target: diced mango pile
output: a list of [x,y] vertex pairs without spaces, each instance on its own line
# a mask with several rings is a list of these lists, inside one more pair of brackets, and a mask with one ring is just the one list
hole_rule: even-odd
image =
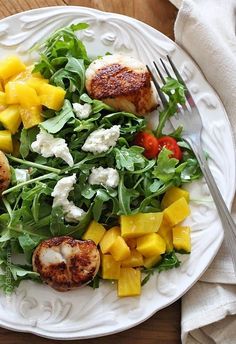
[[42,106],[46,106],[48,108],[56,111],[60,110],[64,102],[65,92],[61,87],[50,85],[48,80],[43,78],[39,73],[32,73],[33,66],[28,67],[16,56],[12,56],[0,61],[0,123],[4,130],[0,130],[0,149],[7,153],[13,153],[13,143],[12,136],[17,132],[20,127],[21,123],[23,123],[23,127],[27,129],[37,125],[43,120],[42,113]]
[[118,296],[122,297],[127,296],[136,296],[141,294],[141,267],[150,268],[158,263],[162,258],[162,254],[174,250],[189,253],[191,250],[190,227],[185,226],[181,226],[181,222],[190,214],[189,201],[189,193],[181,188],[173,187],[167,191],[163,198],[162,203],[163,211],[156,213],[141,213],[127,216],[123,214],[120,218],[120,226],[116,226],[106,230],[102,224],[92,221],[81,239],[91,239],[99,246],[101,257],[101,265],[100,274],[103,279],[112,280],[117,280],[118,292]]

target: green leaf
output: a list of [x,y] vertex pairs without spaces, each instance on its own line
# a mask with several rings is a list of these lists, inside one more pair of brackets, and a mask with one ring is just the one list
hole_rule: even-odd
[[123,215],[128,215],[132,213],[131,208],[131,202],[132,198],[135,198],[139,196],[139,194],[137,190],[131,189],[126,188],[126,187],[124,184],[124,176],[123,174],[120,178],[120,180],[118,188],[118,192],[119,208],[119,212],[118,214],[120,215],[125,214]]
[[36,126],[35,128],[28,129],[24,129],[24,127],[21,131],[20,138],[20,148],[19,150],[22,157],[25,158],[27,157],[31,149],[31,145],[36,139],[36,135],[38,134],[39,130]]
[[53,209],[52,207],[50,226],[50,230],[53,236],[62,236],[67,234],[68,230],[67,226],[64,221],[64,213],[62,207],[54,207]]
[[31,263],[31,259],[32,257],[33,251],[37,245],[41,242],[41,240],[40,238],[32,237],[27,233],[18,237],[19,243],[21,247],[22,248],[25,255],[26,259],[29,263]]
[[169,97],[171,101],[172,102],[176,104],[184,104],[186,100],[185,95],[185,86],[176,79],[175,79],[168,77],[166,78],[166,82],[162,88],[162,91],[169,96]]
[[163,256],[162,260],[156,264],[156,265],[151,268],[147,269],[145,268],[141,271],[146,274],[146,276],[142,281],[142,286],[147,283],[151,276],[155,272],[160,272],[168,270],[179,267],[181,263],[175,253],[175,251],[170,251],[172,252],[165,253]]
[[177,159],[168,157],[173,153],[164,147],[160,153],[159,153],[157,161],[157,166],[154,168],[153,175],[157,178],[166,183],[167,182],[173,179],[176,170],[175,168],[179,161]]
[[87,29],[89,26],[89,24],[85,23],[79,23],[75,24],[72,24],[70,27],[71,30],[75,32],[81,30]]
[[40,127],[44,129],[48,132],[54,134],[60,131],[68,121],[72,118],[74,118],[74,115],[72,107],[69,101],[67,100],[65,100],[62,110],[54,117],[51,118],[45,121],[40,124]]
[[102,110],[113,111],[115,109],[110,106],[99,100],[93,99],[92,99],[85,93],[83,93],[80,97],[80,101],[87,103],[92,105],[92,113],[95,114],[101,112]]
[[103,208],[103,204],[111,199],[110,195],[104,190],[100,189],[98,190],[97,190],[95,198],[93,204],[92,213],[93,211],[93,216],[94,220],[98,222],[101,216]]
[[61,69],[65,67],[66,63],[70,57],[83,60],[88,67],[90,60],[87,54],[86,49],[82,41],[78,39],[75,32],[79,30],[83,30],[87,28],[89,24],[83,23],[79,23],[77,24],[73,24],[68,27],[62,28],[56,31],[44,42],[36,45],[34,48],[40,51],[40,60],[35,66],[33,72],[40,72],[44,77],[49,79],[53,77],[54,73]]
[[[168,77],[167,76],[165,85],[161,88],[162,92],[166,94],[168,99],[167,105],[165,105],[164,110],[159,112],[159,122],[158,126],[156,130],[156,136],[159,137],[164,135],[162,133],[166,123],[169,119],[172,116],[176,113],[178,104],[184,104],[186,100],[185,95],[185,88],[178,80]],[[181,129],[180,127],[176,133],[180,133]]]
[[101,277],[97,274],[94,278],[88,285],[94,289],[95,289],[99,288],[100,284]]
[[76,91],[77,90],[80,95],[83,91],[85,82],[85,70],[84,61],[80,59],[77,59],[73,57],[68,57],[68,61],[66,65],[62,68],[56,71],[52,76],[50,80],[51,83],[57,86],[59,86],[67,90],[72,93]]
[[53,236],[59,236],[68,235],[73,237],[77,239],[80,239],[88,226],[91,220],[92,215],[91,206],[83,218],[77,225],[69,225],[64,222],[64,216],[63,209],[59,207],[52,208],[52,210],[50,224],[50,231]]
[[116,167],[121,170],[127,170],[133,172],[138,165],[139,168],[144,168],[146,160],[142,153],[144,149],[142,147],[134,146],[127,148],[124,146],[119,149],[117,148],[114,149],[116,161]]

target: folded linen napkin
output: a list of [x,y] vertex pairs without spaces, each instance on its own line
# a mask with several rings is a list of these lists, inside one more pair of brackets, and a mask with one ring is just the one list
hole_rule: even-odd
[[[175,39],[178,44],[187,51],[199,66],[208,81],[214,88],[223,102],[236,138],[236,32],[236,0],[169,0],[180,9],[175,24]],[[182,299],[182,344],[210,344],[214,343],[225,344],[236,344],[236,278],[234,274],[232,262],[225,242],[210,267],[195,285]],[[236,222],[236,198],[232,208],[232,213]]]

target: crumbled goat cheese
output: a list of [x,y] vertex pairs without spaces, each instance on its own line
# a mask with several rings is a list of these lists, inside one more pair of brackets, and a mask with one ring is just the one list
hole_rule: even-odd
[[77,117],[82,120],[88,118],[92,111],[92,107],[91,105],[86,103],[82,105],[82,104],[77,103],[73,103],[73,109]]
[[108,129],[98,129],[92,132],[87,138],[83,146],[82,145],[82,150],[94,153],[99,153],[106,152],[110,147],[114,147],[120,135],[120,125],[115,125]]
[[59,180],[55,186],[51,196],[54,197],[53,203],[52,207],[56,207],[61,206],[65,215],[65,220],[68,222],[78,222],[82,219],[85,214],[84,210],[76,206],[73,202],[68,200],[69,193],[75,188],[73,186],[76,182],[76,175],[74,174],[71,176],[65,177]]
[[19,169],[17,168],[13,171],[15,171],[15,176],[17,183],[21,183],[26,181],[29,180],[29,173],[27,169]]
[[90,185],[94,185],[101,184],[101,185],[113,188],[115,188],[118,186],[119,182],[119,175],[116,169],[111,168],[107,168],[99,167],[97,168],[93,168],[88,180]]
[[36,152],[46,158],[54,156],[60,158],[66,162],[70,167],[74,164],[72,155],[71,155],[68,147],[67,144],[64,139],[60,138],[54,138],[53,135],[41,130],[39,134],[36,137],[36,141],[34,141],[31,145],[32,151]]
[[79,222],[83,217],[85,213],[84,210],[76,206],[75,205],[73,202],[69,202],[69,203],[64,205],[63,208],[65,215],[65,220],[68,222]]

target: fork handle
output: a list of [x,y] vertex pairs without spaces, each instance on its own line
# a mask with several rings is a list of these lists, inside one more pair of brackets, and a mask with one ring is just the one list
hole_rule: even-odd
[[236,225],[219,190],[212,174],[209,168],[203,151],[200,144],[198,144],[189,139],[185,140],[189,143],[198,161],[203,174],[217,209],[223,226],[226,242],[230,250],[231,255],[235,274],[236,276]]

